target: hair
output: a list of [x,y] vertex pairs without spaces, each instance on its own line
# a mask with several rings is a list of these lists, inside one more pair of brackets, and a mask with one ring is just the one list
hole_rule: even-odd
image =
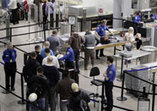
[[40,66],[38,67],[37,68],[37,73],[43,73],[44,71],[44,69]]
[[64,70],[62,73],[62,77],[65,78],[63,77],[68,77],[69,75],[69,71],[68,70]]
[[44,45],[46,46],[44,47],[48,46],[49,47],[50,46],[50,42],[48,41],[46,41]]
[[36,45],[35,48],[35,50],[38,50],[40,47],[40,45]]
[[87,29],[85,35],[88,35],[92,33],[88,30]]
[[110,61],[108,62],[113,63],[113,58],[111,56],[107,56],[107,61]]
[[34,51],[30,53],[30,57],[34,58],[35,57],[37,56],[36,52]]
[[52,56],[49,56],[47,59],[47,63],[52,63],[53,59]]
[[57,32],[58,31],[54,30],[52,32],[53,35],[57,34]]
[[77,83],[72,83],[71,87],[73,92],[78,92],[79,91],[79,87]]
[[50,53],[50,49],[49,48],[45,48],[45,53]]
[[130,32],[134,34],[134,28],[133,27],[129,27],[128,32]]
[[105,19],[101,21],[103,22],[101,23],[107,23],[107,20]]

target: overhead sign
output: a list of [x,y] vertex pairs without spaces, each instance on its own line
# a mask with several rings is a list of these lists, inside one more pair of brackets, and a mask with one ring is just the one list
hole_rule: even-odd
[[74,16],[69,16],[69,24],[74,25],[76,22],[76,17]]

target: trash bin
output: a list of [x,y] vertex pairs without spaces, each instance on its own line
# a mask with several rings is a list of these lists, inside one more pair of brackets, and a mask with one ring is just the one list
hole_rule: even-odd
[[146,63],[155,62],[156,60],[156,58],[157,48],[153,46],[146,46],[142,47],[142,50],[148,52],[152,53],[149,55],[148,56],[147,60],[143,58],[144,59],[140,60],[141,65],[142,64]]

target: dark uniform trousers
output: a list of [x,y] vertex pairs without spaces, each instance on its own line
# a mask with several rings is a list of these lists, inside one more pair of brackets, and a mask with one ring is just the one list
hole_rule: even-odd
[[9,90],[10,84],[10,77],[11,79],[11,88],[14,88],[15,81],[16,69],[16,62],[12,62],[14,63],[5,63],[4,67],[5,73],[5,81],[6,89]]
[[113,82],[107,81],[105,81],[105,90],[107,101],[107,107],[106,111],[112,111],[113,105],[113,95],[112,91],[113,87]]
[[76,69],[78,72],[79,70],[79,64],[80,52],[79,50],[74,50],[75,63]]

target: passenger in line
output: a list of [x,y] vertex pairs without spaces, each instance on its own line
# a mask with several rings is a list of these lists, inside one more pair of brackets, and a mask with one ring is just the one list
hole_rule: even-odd
[[42,62],[43,58],[40,53],[41,49],[40,45],[36,45],[35,47],[35,51],[37,55],[36,59],[40,64],[41,66],[42,64]]
[[57,68],[59,68],[60,67],[57,57],[53,56],[51,56],[50,51],[49,47],[48,49],[47,47],[45,50],[46,57],[43,59],[42,64],[43,65],[47,64],[48,58],[50,57],[52,57],[52,65],[56,67]]
[[47,59],[47,63],[43,66],[44,70],[44,75],[47,77],[49,85],[51,92],[51,105],[50,103],[52,110],[50,111],[55,111],[56,109],[56,103],[57,99],[55,89],[60,77],[58,69],[54,66],[53,61],[53,57],[52,56],[48,56]]
[[57,33],[57,31],[52,31],[52,35],[47,38],[47,41],[51,42],[50,43],[50,48],[53,52],[54,55],[56,55],[58,50],[57,49],[60,43],[59,40]]
[[[42,48],[42,49],[40,53],[43,58],[47,57],[46,56],[45,52],[45,48],[50,48],[50,44],[49,40],[48,42],[47,40],[44,45],[46,47]],[[53,55],[53,51],[50,49],[50,53],[52,57]]]
[[59,81],[56,87],[56,91],[58,95],[59,93],[60,99],[60,110],[63,111],[69,111],[69,101],[72,91],[71,87],[72,83],[76,82],[74,80],[70,78],[69,74],[70,74],[68,70],[64,70],[62,73],[62,80]]
[[84,64],[85,62],[84,69],[87,70],[89,59],[90,57],[91,59],[91,63],[93,68],[94,66],[95,52],[94,47],[95,49],[95,43],[100,41],[99,40],[94,34],[93,34],[89,31],[87,31],[85,35],[85,44],[84,42],[85,48],[85,57]]
[[79,73],[80,72],[79,67],[79,62],[81,47],[81,45],[84,41],[82,37],[73,30],[72,30],[71,34],[72,33],[70,38],[69,39],[69,43],[71,46],[74,52],[75,64],[76,68],[76,72]]

